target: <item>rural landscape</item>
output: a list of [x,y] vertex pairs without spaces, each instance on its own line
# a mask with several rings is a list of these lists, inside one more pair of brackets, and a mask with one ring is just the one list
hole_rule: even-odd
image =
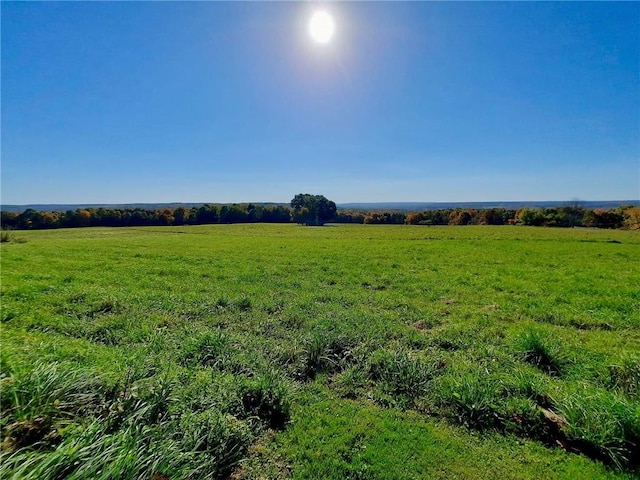
[[143,207],[119,206],[82,207],[62,206],[52,210],[55,206],[43,206],[44,210],[27,207],[13,206],[9,209],[0,211],[0,219],[5,230],[18,229],[22,230],[87,227],[94,226],[123,227],[249,223],[295,223],[311,225],[320,225],[327,222],[363,224],[454,225],[509,225],[606,228],[610,229],[623,228],[634,230],[640,229],[640,208],[635,201],[611,202],[616,206],[592,208],[575,203],[543,208],[515,202],[518,208],[490,207],[483,204],[464,208],[439,206],[420,211],[411,211],[412,205],[393,208],[376,208],[363,204],[353,208],[337,208],[336,204],[322,195],[299,194],[288,204],[256,204],[250,203],[225,205],[205,204],[190,206],[148,206]]
[[0,478],[4,480],[630,480],[640,478],[640,167],[640,2],[1,2],[0,367]]
[[488,478],[632,478],[637,475],[640,432],[640,238],[635,230],[560,229],[519,226],[412,226],[330,224],[320,228],[286,224],[240,224],[172,227],[92,228],[10,232],[14,241],[2,243],[2,478]]

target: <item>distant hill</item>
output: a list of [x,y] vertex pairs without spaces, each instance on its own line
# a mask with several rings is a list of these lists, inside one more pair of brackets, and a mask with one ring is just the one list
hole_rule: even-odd
[[[224,203],[209,202],[189,203],[183,203],[176,202],[172,203],[141,203],[119,204],[38,204],[16,205],[1,205],[0,211],[21,212],[27,209],[32,209],[38,211],[46,211],[51,212],[58,211],[65,212],[63,211],[91,208],[96,209],[100,208],[111,209],[132,209],[159,210],[167,208],[172,209],[180,207],[186,208],[199,207],[206,204],[211,205],[225,205]],[[246,204],[251,203],[262,206],[275,205],[289,205],[273,202],[241,202]],[[226,205],[231,205],[231,203],[227,203]]]
[[[482,209],[491,208],[517,209],[526,207],[533,208],[550,208],[576,204],[585,208],[594,209],[598,208],[609,209],[624,205],[640,205],[640,200],[613,200],[611,201],[513,201],[502,202],[498,201],[492,202],[386,202],[364,203],[347,203],[337,204],[338,209],[365,211],[388,210],[417,212],[430,210],[464,208]],[[205,204],[216,205],[226,205],[222,203],[210,202],[190,203],[142,203],[120,204],[39,204],[17,205],[1,205],[0,211],[21,212],[29,208],[39,211],[62,211],[91,208],[105,208],[109,209],[120,208],[157,210],[166,208],[173,209],[180,207],[188,208],[201,206]],[[266,202],[237,202],[264,206],[271,205],[281,205],[288,206],[288,203]]]
[[339,204],[337,208],[344,209],[349,209],[362,211],[383,210],[408,211],[415,212],[444,209],[468,208],[479,209],[495,208],[516,209],[528,207],[529,208],[547,208],[560,207],[568,205],[578,205],[585,208],[592,209],[602,208],[607,209],[614,208],[623,205],[640,205],[640,200],[615,200],[613,201],[508,201],[503,202],[499,201],[491,202],[391,202],[369,203],[347,203]]

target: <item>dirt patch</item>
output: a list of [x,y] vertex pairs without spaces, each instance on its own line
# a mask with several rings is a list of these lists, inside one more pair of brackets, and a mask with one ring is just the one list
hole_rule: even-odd
[[432,324],[423,320],[418,320],[412,324],[412,327],[417,330],[422,331],[429,330],[433,328]]
[[52,428],[49,422],[41,417],[31,420],[27,420],[14,423],[5,428],[5,437],[0,447],[3,452],[12,452],[19,449],[29,447],[46,449],[51,448],[60,442],[61,438],[56,429]]

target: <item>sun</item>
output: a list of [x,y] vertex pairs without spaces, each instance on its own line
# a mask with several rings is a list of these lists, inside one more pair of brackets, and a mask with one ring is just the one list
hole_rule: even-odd
[[309,22],[308,27],[309,33],[311,37],[316,43],[323,44],[329,43],[333,36],[335,31],[335,23],[331,15],[324,11],[316,11],[312,16]]

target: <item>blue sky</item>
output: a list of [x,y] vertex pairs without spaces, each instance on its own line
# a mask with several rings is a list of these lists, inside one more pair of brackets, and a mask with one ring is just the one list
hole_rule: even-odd
[[[2,202],[8,204],[49,203],[202,202],[288,201],[298,192],[320,193],[337,202],[424,201],[611,200],[640,198],[640,3],[576,3],[298,2],[81,2],[2,2]],[[307,21],[316,9],[326,9],[335,19],[336,32],[329,45],[314,44],[307,32]]]

